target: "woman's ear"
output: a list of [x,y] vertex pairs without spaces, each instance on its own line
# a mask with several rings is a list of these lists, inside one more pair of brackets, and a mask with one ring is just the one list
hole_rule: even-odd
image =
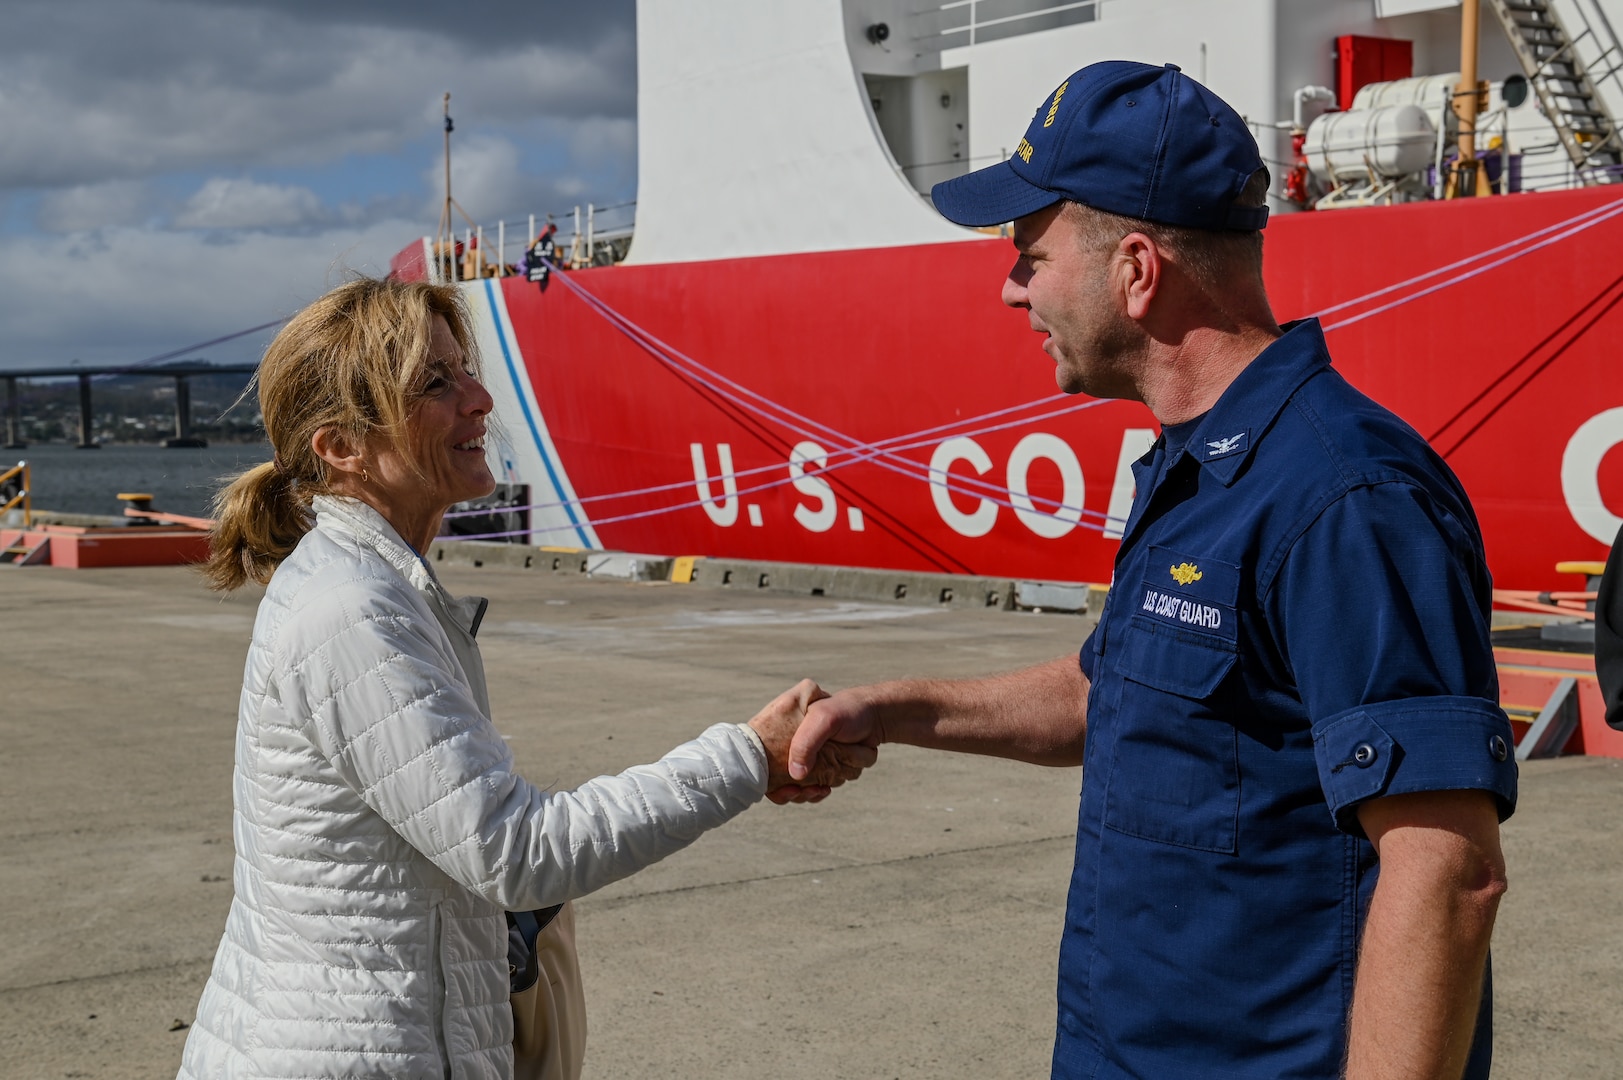
[[360,451],[348,434],[333,426],[322,426],[311,436],[311,449],[333,472],[359,477],[366,472],[366,463]]

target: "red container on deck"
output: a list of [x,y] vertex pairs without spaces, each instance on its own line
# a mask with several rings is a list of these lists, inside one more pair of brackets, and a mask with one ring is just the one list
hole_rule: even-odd
[[1351,109],[1354,97],[1359,89],[1371,83],[1391,81],[1410,77],[1413,73],[1413,42],[1406,40],[1343,34],[1335,39],[1337,107],[1343,111]]

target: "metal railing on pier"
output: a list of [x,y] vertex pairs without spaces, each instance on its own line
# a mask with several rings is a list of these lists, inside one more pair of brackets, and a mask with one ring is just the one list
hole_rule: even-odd
[[31,474],[28,462],[24,460],[4,472],[0,472],[0,515],[7,514],[21,505],[23,512],[23,524],[25,528],[32,526],[31,495]]

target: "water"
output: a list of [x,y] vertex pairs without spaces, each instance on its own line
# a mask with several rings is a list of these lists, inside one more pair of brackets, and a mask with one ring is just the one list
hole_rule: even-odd
[[91,451],[64,444],[34,444],[23,450],[0,451],[0,470],[25,459],[31,466],[32,503],[36,509],[70,513],[120,515],[123,507],[116,497],[119,492],[141,492],[153,495],[153,508],[191,516],[207,516],[211,498],[222,481],[273,456],[269,444],[219,444],[200,449],[171,449],[153,445],[108,445]]

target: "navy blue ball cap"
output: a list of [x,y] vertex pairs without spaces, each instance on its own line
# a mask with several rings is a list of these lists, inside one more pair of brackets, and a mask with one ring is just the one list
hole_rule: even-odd
[[1172,64],[1161,67],[1126,61],[1104,61],[1076,71],[1042,102],[1013,155],[1005,161],[935,185],[930,195],[939,213],[958,224],[980,227],[1013,221],[1065,199],[1103,211],[1169,225],[1216,231],[1256,231],[1266,226],[1268,208],[1233,205],[1253,174],[1264,167],[1257,144],[1244,120],[1223,100]]

